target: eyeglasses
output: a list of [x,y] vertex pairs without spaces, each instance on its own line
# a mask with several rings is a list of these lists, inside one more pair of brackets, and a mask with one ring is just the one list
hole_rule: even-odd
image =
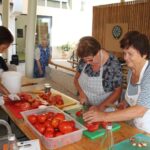
[[94,59],[94,56],[86,56],[88,57],[84,57],[83,60],[87,63],[92,63]]

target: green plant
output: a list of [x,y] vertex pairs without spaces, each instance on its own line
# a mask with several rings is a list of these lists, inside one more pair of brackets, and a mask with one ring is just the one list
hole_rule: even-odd
[[67,43],[63,45],[62,44],[61,49],[64,51],[68,51],[72,49],[71,45],[68,43]]

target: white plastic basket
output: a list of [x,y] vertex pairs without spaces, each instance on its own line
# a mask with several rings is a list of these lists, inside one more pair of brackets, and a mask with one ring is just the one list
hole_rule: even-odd
[[[33,131],[45,146],[46,148],[50,150],[50,149],[54,149],[59,148],[66,145],[79,141],[82,137],[82,132],[87,129],[73,118],[58,108],[54,106],[48,106],[47,108],[43,109],[35,109],[22,112],[21,113],[23,117],[25,122]],[[78,128],[79,129],[73,132],[56,137],[51,138],[47,138],[35,129],[32,124],[28,121],[27,116],[33,114],[39,114],[49,112],[49,111],[53,112],[57,113],[55,112],[63,113],[65,116],[66,120],[73,120],[75,123],[76,128]]]

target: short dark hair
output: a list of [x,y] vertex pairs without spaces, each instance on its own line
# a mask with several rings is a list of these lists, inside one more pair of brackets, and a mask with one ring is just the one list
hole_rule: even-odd
[[0,26],[0,44],[11,44],[12,43],[14,39],[12,34],[11,33],[6,27],[2,26]]
[[146,55],[146,59],[149,59],[150,57],[150,44],[147,36],[146,35],[141,33],[137,31],[130,31],[126,33],[123,38],[120,42],[120,47],[123,49],[128,49],[131,45],[134,48],[139,52],[141,56]]
[[82,37],[79,41],[77,49],[77,55],[78,57],[83,58],[89,56],[95,56],[100,49],[101,49],[101,45],[100,44],[94,37],[90,36],[84,36],[86,37]]

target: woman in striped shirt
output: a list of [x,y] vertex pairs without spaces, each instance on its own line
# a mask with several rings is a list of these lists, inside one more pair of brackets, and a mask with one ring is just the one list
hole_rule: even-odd
[[118,110],[118,111],[106,113],[107,112],[100,112],[95,110],[91,110],[84,114],[84,120],[90,123],[93,122],[104,121],[108,122],[123,121],[132,120],[134,125],[138,128],[150,133],[150,91],[149,93],[150,87],[150,60],[149,62],[150,54],[150,44],[147,36],[137,31],[131,31],[127,33],[126,33],[122,40],[120,42],[120,46],[123,50],[124,54],[124,58],[128,67],[129,67],[128,80],[128,84],[125,95],[125,99],[120,106],[123,105],[122,109]]

